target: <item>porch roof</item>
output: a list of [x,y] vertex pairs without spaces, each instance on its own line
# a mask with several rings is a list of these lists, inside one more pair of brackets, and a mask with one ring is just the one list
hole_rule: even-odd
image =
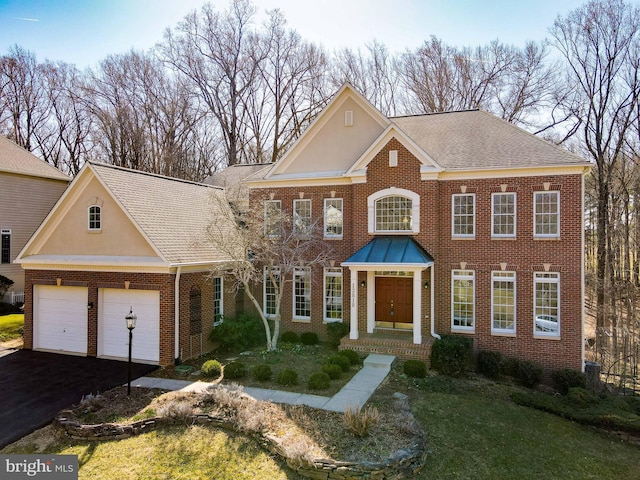
[[374,264],[382,266],[386,265],[403,266],[428,266],[433,265],[434,260],[413,238],[406,236],[388,237],[384,236],[374,238],[345,261],[341,265],[346,266],[370,265]]

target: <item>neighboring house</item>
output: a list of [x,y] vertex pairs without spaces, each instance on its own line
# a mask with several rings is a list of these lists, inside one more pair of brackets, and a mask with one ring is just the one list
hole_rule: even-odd
[[24,270],[14,262],[15,258],[38,227],[67,187],[71,179],[56,168],[39,159],[23,148],[0,135],[0,274],[14,281],[4,299],[0,297],[0,301],[22,301],[24,289]]
[[216,220],[216,210],[223,207],[213,198],[223,193],[221,188],[95,163],[87,162],[16,260],[26,270],[24,348],[126,360],[128,353],[128,331],[124,323],[131,307],[138,318],[133,335],[133,360],[166,366],[212,349],[208,336],[215,323],[222,321],[223,315],[234,315],[236,306],[234,295],[226,292],[222,277],[211,278],[212,265],[223,260],[206,242],[207,228]]
[[[266,215],[282,208],[304,223],[319,220],[333,249],[333,264],[311,270],[302,266],[294,276],[291,291],[283,301],[281,330],[326,332],[327,322],[340,321],[350,324],[350,332],[340,348],[395,353],[401,357],[428,358],[431,345],[442,334],[456,334],[474,339],[474,349],[499,351],[506,355],[536,361],[548,370],[562,367],[583,368],[583,180],[591,165],[580,158],[484,111],[468,111],[390,118],[385,117],[349,85],[344,85],[316,120],[281,159],[269,169],[256,172],[244,181],[250,190],[251,208],[263,208]],[[270,288],[262,286],[265,310],[273,307]]]

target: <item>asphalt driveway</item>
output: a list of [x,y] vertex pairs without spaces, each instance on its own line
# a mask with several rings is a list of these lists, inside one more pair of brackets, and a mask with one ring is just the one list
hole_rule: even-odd
[[[32,351],[28,350],[20,350],[0,358],[0,448],[48,424],[59,411],[81,400],[83,396],[91,393],[96,394],[127,382],[127,362]],[[132,379],[144,376],[158,367],[133,363],[132,368]]]

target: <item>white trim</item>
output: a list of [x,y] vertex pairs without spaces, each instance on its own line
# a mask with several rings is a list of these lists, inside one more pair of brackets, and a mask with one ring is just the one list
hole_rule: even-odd
[[[559,190],[550,190],[548,191],[545,190],[541,191],[534,191],[533,194],[533,238],[559,238],[561,233],[561,199]],[[557,194],[557,234],[537,234],[536,231],[536,204],[537,206],[536,197],[539,194],[551,194],[553,193]]]
[[[491,238],[515,238],[517,235],[517,192],[493,192],[491,195]],[[495,204],[495,200],[494,200],[497,195],[511,195],[513,198],[513,234],[497,234],[494,232],[495,222],[495,216],[496,214],[494,210]]]
[[[340,197],[337,198],[331,197],[325,198],[323,203],[324,207],[323,214],[323,235],[325,239],[342,239],[344,235],[344,199]],[[328,224],[327,219],[327,203],[332,201],[339,201],[341,205],[340,213],[341,215],[341,225],[340,225],[342,233],[338,234],[328,234],[327,231]]]
[[[294,199],[293,202],[293,226],[292,224],[294,235],[308,235],[310,229],[312,224],[312,201],[310,198]],[[304,226],[301,228],[297,226],[297,219],[299,216],[297,209],[299,205],[303,205],[308,203],[308,209],[309,213],[308,217],[299,217],[304,221]]]
[[[451,199],[451,234],[452,238],[459,238],[472,239],[476,237],[476,193],[453,193]],[[455,199],[458,197],[467,197],[471,196],[473,200],[472,206],[473,208],[473,234],[463,234],[455,233]]]
[[[263,313],[265,317],[271,319],[275,318],[278,309],[277,306],[277,290],[280,289],[282,280],[281,275],[281,271],[280,267],[271,267],[263,266]],[[270,268],[274,270],[274,275],[277,275],[278,283],[276,290],[274,302],[275,310],[273,314],[267,312],[267,292],[266,290],[267,284],[270,280],[267,275],[267,269]]]
[[[451,331],[471,332],[475,332],[476,318],[476,289],[475,270],[465,269],[452,269],[451,274]],[[455,317],[454,313],[455,293],[455,289],[454,284],[456,280],[470,280],[472,283],[472,304],[473,308],[472,325],[471,327],[465,326],[455,325],[454,321]],[[471,274],[463,274],[460,272],[471,272]]]
[[[368,219],[368,233],[373,234],[416,234],[420,232],[420,195],[412,191],[403,188],[389,187],[389,188],[377,191],[367,197]],[[396,231],[376,230],[376,202],[380,199],[391,196],[395,196],[406,197],[412,201],[411,216],[412,214],[412,228],[408,230]]]
[[[276,238],[280,237],[281,233],[277,234],[268,234],[268,228],[270,224],[268,220],[269,219],[267,211],[267,205],[269,204],[278,205],[278,215],[280,215],[282,211],[282,201],[278,199],[272,199],[268,200],[264,200],[263,205],[263,212],[264,232],[268,237],[272,238]],[[278,224],[280,224],[280,219],[278,219]]]
[[[101,231],[102,221],[102,206],[95,204],[93,204],[87,207],[87,228],[89,232],[96,233]],[[91,210],[95,208],[97,209],[97,214],[98,218],[97,223],[95,220],[93,221],[99,225],[98,227],[91,227],[91,214],[92,216]]]
[[[557,338],[561,336],[561,293],[560,272],[533,272],[533,335],[538,338]],[[557,285],[557,296],[556,300],[557,304],[557,310],[556,314],[557,324],[557,332],[542,332],[536,330],[537,308],[537,300],[536,296],[537,290],[537,285],[541,283],[551,283]],[[555,275],[555,278],[538,278],[538,275]]]
[[[213,317],[214,322],[213,323],[214,327],[219,325],[223,323],[224,313],[224,276],[217,276],[212,278],[213,296]],[[220,296],[219,305],[220,309],[219,313],[220,317],[220,320],[216,321],[216,317],[215,304],[216,300],[215,295],[215,284],[216,280],[220,280]]]
[[[344,316],[344,293],[343,270],[341,267],[325,267],[323,271],[323,322],[328,323],[343,322]],[[341,296],[340,300],[341,310],[341,314],[340,318],[329,318],[326,316],[327,310],[327,277],[339,277],[340,281],[340,290]]]
[[[515,336],[517,329],[517,296],[516,273],[515,271],[505,271],[500,270],[491,272],[491,282],[490,286],[491,292],[491,335],[510,335]],[[494,292],[494,281],[509,281],[513,283],[513,328],[511,329],[494,328],[494,309],[495,305]]]
[[[302,321],[309,322],[311,319],[312,306],[311,299],[311,267],[295,267],[293,272],[292,291],[292,319],[295,321]],[[306,278],[309,283],[309,315],[297,315],[296,312],[296,284],[298,277],[304,282]]]
[[358,309],[358,270],[354,267],[349,267],[350,275],[350,324],[349,339],[356,340],[359,338],[358,323],[358,317],[357,313]]

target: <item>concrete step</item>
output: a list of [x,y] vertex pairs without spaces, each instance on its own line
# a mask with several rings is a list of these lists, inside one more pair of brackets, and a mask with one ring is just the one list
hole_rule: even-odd
[[378,354],[369,354],[362,364],[366,367],[383,368],[389,371],[396,357],[392,355]]

